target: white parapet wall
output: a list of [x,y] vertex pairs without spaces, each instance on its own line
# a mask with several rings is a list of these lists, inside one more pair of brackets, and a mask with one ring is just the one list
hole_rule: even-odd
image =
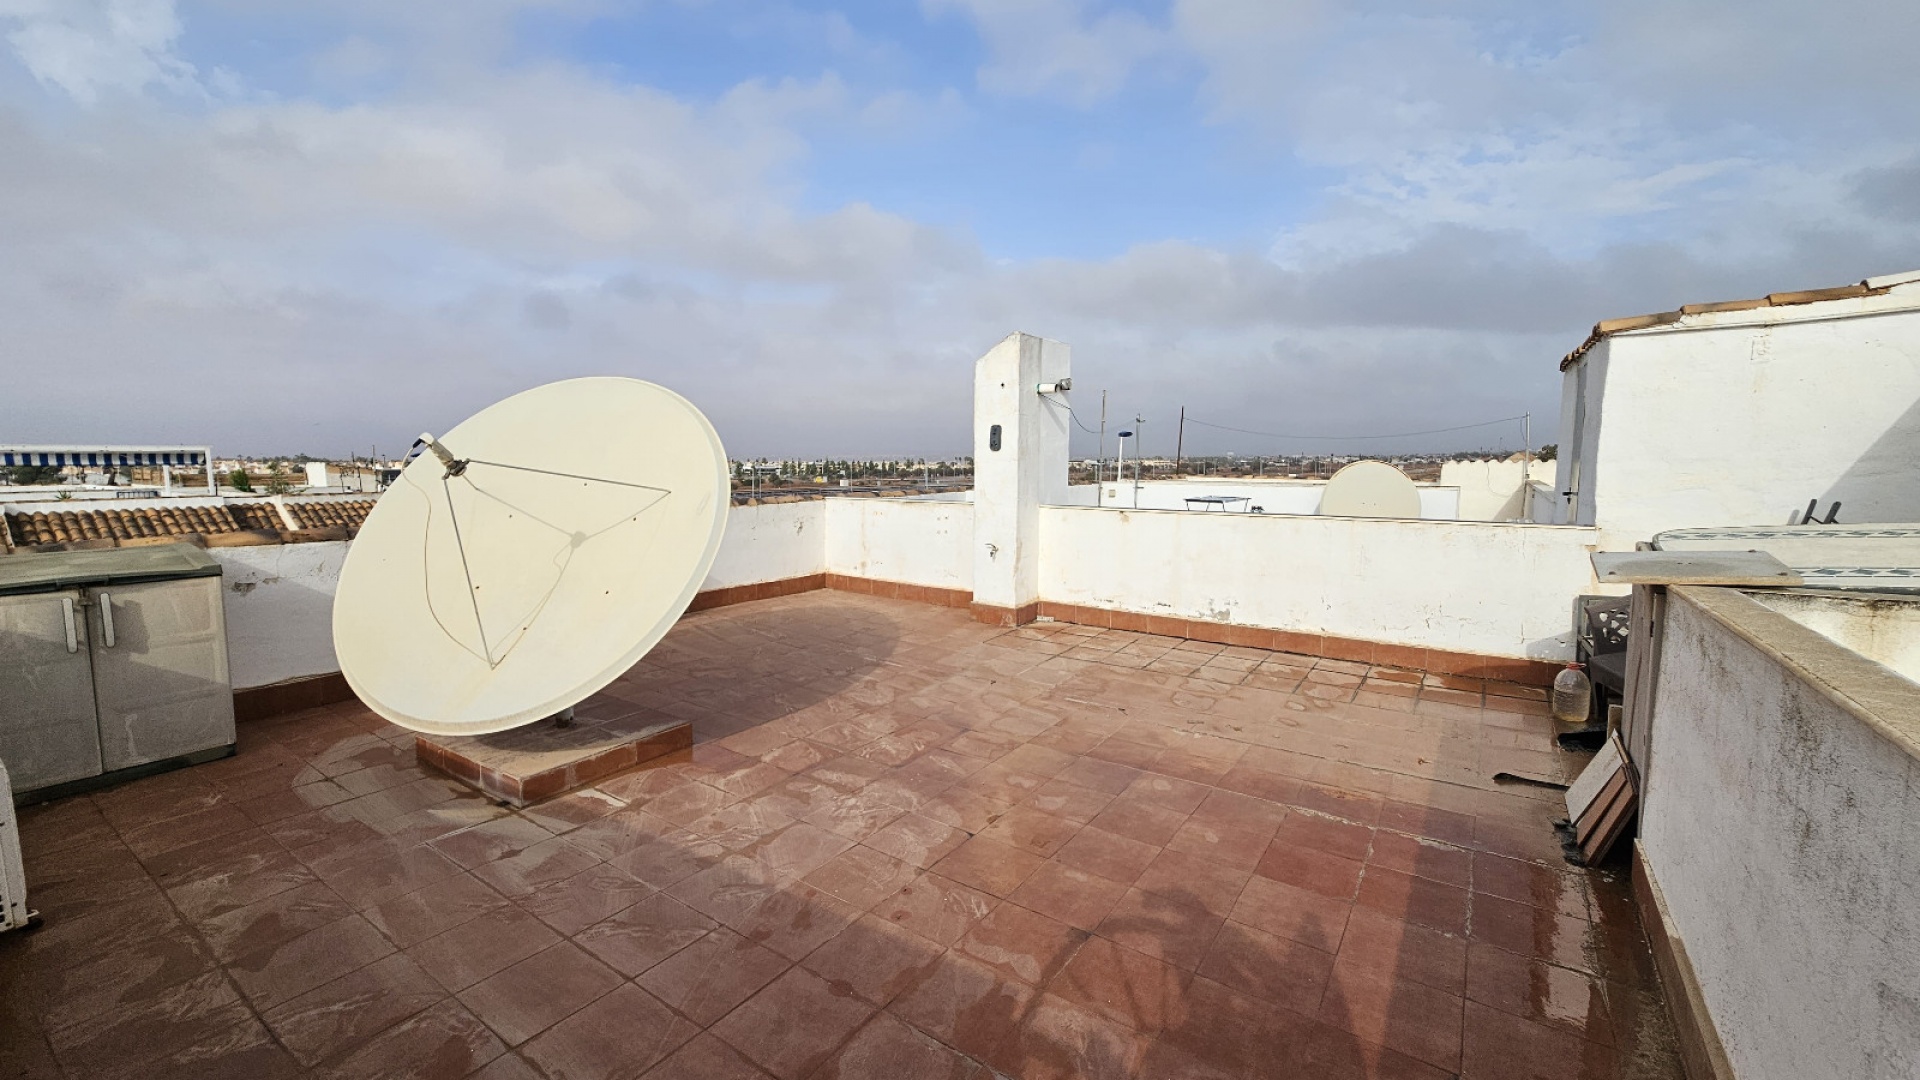
[[1745,1080],[1887,1080],[1920,1076],[1920,753],[1920,687],[1735,589],[1672,589],[1664,621],[1640,829],[1641,852],[1664,901],[1668,932],[1683,943],[1699,992],[1733,1073]]
[[822,504],[826,511],[825,569],[830,573],[948,589],[969,591],[973,583],[973,506],[967,502],[891,499],[831,499]]
[[339,671],[331,634],[333,600],[349,544],[344,541],[209,549],[210,553],[221,565],[230,668],[234,689],[244,689]]
[[826,572],[827,502],[820,500],[731,507],[720,550],[701,591],[809,576]]
[[[1172,480],[1108,480],[1099,485],[1080,484],[1070,487],[1061,505],[1156,510],[1191,510],[1213,512],[1260,512],[1269,514],[1318,515],[1327,481],[1256,478],[1191,477]],[[1418,484],[1422,519],[1452,520],[1461,518],[1461,492],[1456,487]],[[1213,508],[1187,500],[1216,496],[1247,500]]]
[[1041,513],[1042,598],[1054,602],[1497,656],[1554,660],[1572,657],[1572,605],[1575,595],[1594,591],[1590,561],[1593,529],[1509,524],[1045,507]]

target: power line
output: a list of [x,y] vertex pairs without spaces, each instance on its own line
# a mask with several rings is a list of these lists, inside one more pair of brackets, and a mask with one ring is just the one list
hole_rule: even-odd
[[1071,405],[1063,401],[1058,401],[1050,395],[1042,395],[1041,400],[1053,406],[1065,409],[1074,422],[1081,430],[1091,434],[1100,434],[1095,429],[1087,427],[1084,423],[1079,420]]
[[1471,424],[1417,431],[1383,434],[1343,435],[1312,435],[1277,433],[1245,429],[1201,421],[1188,416],[1185,422],[1211,428],[1243,434],[1281,439],[1324,441],[1337,441],[1398,438],[1437,434],[1468,430],[1524,420],[1523,415]]

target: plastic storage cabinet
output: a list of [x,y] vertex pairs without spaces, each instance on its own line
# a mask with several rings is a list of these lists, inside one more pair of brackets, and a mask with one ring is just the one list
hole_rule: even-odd
[[101,784],[231,755],[235,731],[218,562],[200,549],[184,543],[97,551],[18,554],[0,558],[0,758],[10,773],[15,801],[34,801]]

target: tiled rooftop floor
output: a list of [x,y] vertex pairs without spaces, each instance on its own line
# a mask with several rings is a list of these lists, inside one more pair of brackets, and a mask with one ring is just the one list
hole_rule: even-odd
[[1084,1077],[1679,1077],[1663,1001],[1620,875],[1570,870],[1552,834],[1556,792],[1497,789],[1484,778],[1511,760],[1550,760],[1538,692],[1064,625],[990,629],[954,610],[818,591],[690,616],[602,701],[691,716],[700,742],[690,756],[515,814],[416,768],[409,735],[348,704],[243,726],[238,757],[29,810],[22,819],[31,898],[47,925],[0,937],[0,1076],[624,1078]]

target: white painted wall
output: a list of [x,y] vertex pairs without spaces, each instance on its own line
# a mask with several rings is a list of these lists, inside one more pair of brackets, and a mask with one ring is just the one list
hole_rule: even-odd
[[719,550],[702,590],[707,590],[814,575],[826,571],[827,500],[812,500],[800,502],[731,507]]
[[1310,516],[1213,514],[1050,507],[1041,512],[1042,598],[1051,601],[1502,656],[1559,659],[1571,657],[1571,599],[1593,585],[1589,556],[1595,533],[1590,529],[1512,524],[1380,520]]
[[962,502],[862,499],[826,499],[825,567],[831,573],[952,589],[971,590],[973,580],[973,505]]
[[348,544],[345,540],[313,543],[208,549],[222,567],[222,592],[227,626],[229,659],[234,688],[241,689],[339,671],[331,638],[332,606]]
[[[1104,506],[1156,510],[1189,510],[1187,498],[1216,495],[1243,496],[1269,514],[1318,515],[1326,481],[1186,478],[1177,480],[1143,480],[1139,484],[1110,480],[1099,485],[1100,495],[1092,483],[1068,487],[1065,500],[1058,505],[1093,506],[1101,499]],[[1446,486],[1418,485],[1423,520],[1453,520],[1459,517],[1460,491]],[[1238,505],[1233,512],[1251,512]]]
[[[1728,590],[1675,590],[1667,607],[1640,840],[1734,1072],[1744,1080],[1902,1080],[1920,1075],[1920,774],[1920,760],[1845,705],[1843,697],[1920,735],[1920,688],[1867,670],[1845,650]],[[1692,597],[1702,594],[1746,625],[1743,635]],[[1753,643],[1767,641],[1802,672]]]
[[[1474,521],[1509,521],[1525,519],[1527,512],[1525,497],[1521,494],[1522,462],[1502,459],[1443,462],[1439,483],[1441,487],[1450,487],[1458,490],[1458,519]],[[1526,474],[1531,479],[1551,485],[1555,475],[1555,463],[1532,460]]]
[[[1071,377],[1071,352],[1066,344],[1016,332],[999,342],[976,362],[974,373],[974,552],[973,585],[977,603],[1018,609],[1038,597],[1039,561],[1036,523],[1039,506],[1066,501],[1069,416],[1066,403],[1038,393],[1037,386]],[[994,449],[992,431],[1000,430],[999,448]]]
[[1562,428],[1559,491],[1578,490],[1577,522],[1599,526],[1604,547],[1618,551],[1672,528],[1786,523],[1813,499],[1842,502],[1840,522],[1920,521],[1920,397],[1920,294],[1918,283],[1879,297],[1691,316],[1671,325],[1615,334],[1570,367],[1563,380]]
[[1920,602],[1886,596],[1818,594],[1788,591],[1754,593],[1756,601],[1827,637],[1839,645],[1884,666],[1910,680],[1920,684]]

